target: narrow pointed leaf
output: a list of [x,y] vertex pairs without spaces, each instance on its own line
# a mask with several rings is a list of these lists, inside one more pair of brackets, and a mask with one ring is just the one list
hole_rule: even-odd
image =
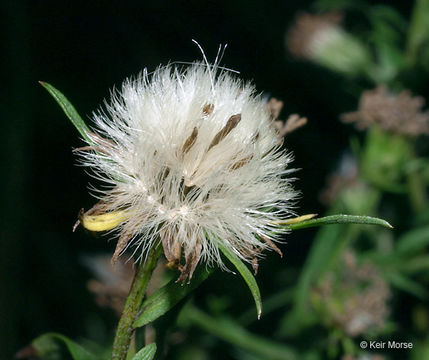
[[155,343],[151,343],[143,348],[135,354],[135,356],[131,359],[134,360],[151,360],[154,358],[156,351],[157,348]]
[[54,344],[54,340],[58,340],[63,342],[70,354],[73,360],[94,360],[99,358],[89,352],[80,345],[71,340],[65,336],[57,333],[46,333],[37,338],[33,340],[32,345],[37,351],[37,353],[43,357],[49,354],[55,353],[58,349]]
[[364,216],[348,215],[338,214],[304,221],[295,224],[283,225],[285,227],[292,230],[297,230],[307,228],[320,226],[334,224],[352,224],[375,225],[382,226],[388,228],[393,228],[388,222],[382,219],[377,218],[368,216]]
[[90,143],[92,142],[88,134],[90,130],[83,120],[74,107],[64,95],[58,90],[53,86],[48,83],[40,81],[40,84],[47,90],[60,106],[64,112],[84,139]]
[[270,339],[259,336],[249,332],[235,321],[231,319],[223,317],[214,318],[201,311],[194,306],[188,306],[185,310],[183,315],[194,324],[211,334],[222,339],[239,348],[251,353],[254,356],[250,358],[277,360],[290,360],[303,359],[302,352],[299,356],[295,349],[285,344],[274,341]]
[[423,249],[429,245],[429,226],[425,226],[417,229],[412,230],[406,233],[398,239],[396,249],[397,252],[402,254],[405,253],[415,252],[419,251]]
[[415,2],[408,31],[408,35],[407,54],[412,64],[414,64],[418,59],[419,51],[423,46],[429,42],[429,36],[428,32],[429,24],[429,0],[417,0]]
[[386,273],[385,278],[395,287],[401,290],[409,293],[423,300],[425,300],[428,298],[429,294],[426,288],[421,285],[408,277],[398,273]]
[[258,320],[262,313],[262,305],[260,291],[256,281],[250,270],[248,268],[235,253],[234,253],[228,248],[224,246],[219,239],[217,244],[219,248],[225,256],[236,268],[243,278],[247,284],[251,292],[255,302],[257,312]]
[[181,284],[177,283],[173,280],[163,287],[158,290],[147,299],[144,302],[142,306],[142,314],[138,317],[133,326],[136,328],[141,327],[155,320],[166,313],[172,308],[181,300],[201,284],[205,280],[206,280],[213,270],[212,269],[206,270],[205,268],[199,267],[195,273],[190,283],[182,286]]

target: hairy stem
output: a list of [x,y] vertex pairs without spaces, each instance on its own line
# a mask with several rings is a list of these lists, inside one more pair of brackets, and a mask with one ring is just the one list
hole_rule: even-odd
[[162,250],[162,248],[159,243],[150,250],[146,260],[137,267],[133,282],[122,313],[118,326],[114,341],[112,355],[112,360],[124,360],[126,359],[132,336],[134,329],[133,324],[136,319],[144,297],[145,291]]

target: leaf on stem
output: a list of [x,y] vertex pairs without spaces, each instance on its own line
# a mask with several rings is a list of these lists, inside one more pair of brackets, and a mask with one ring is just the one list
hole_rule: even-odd
[[287,228],[293,230],[297,230],[311,227],[315,227],[324,225],[337,224],[354,224],[373,225],[377,225],[382,226],[388,228],[393,228],[388,222],[382,219],[377,218],[368,216],[364,216],[348,215],[338,214],[315,219],[307,220],[298,223],[283,225]]
[[419,228],[415,229],[408,232],[403,235],[398,239],[396,247],[396,251],[401,254],[417,252],[423,249],[429,245],[429,226]]
[[154,358],[157,348],[155,343],[151,343],[144,347],[139,351],[138,351],[132,359],[133,360],[151,360]]
[[59,350],[58,346],[55,343],[55,339],[63,342],[70,354],[73,360],[94,360],[99,358],[89,352],[80,345],[71,340],[65,336],[57,333],[46,333],[33,340],[32,346],[36,351],[38,357],[46,358],[50,354],[58,352]]
[[201,284],[205,280],[206,280],[213,270],[211,269],[207,270],[200,267],[195,273],[190,283],[190,284],[183,286],[173,280],[158,290],[147,299],[144,302],[142,306],[142,313],[133,324],[134,328],[141,327],[155,320],[166,313],[172,308],[181,300]]
[[395,287],[401,290],[409,293],[413,295],[422,300],[426,300],[429,295],[428,291],[421,285],[417,282],[399,273],[386,273],[385,278]]
[[262,305],[260,291],[256,281],[250,270],[247,267],[235,253],[231,250],[223,245],[222,240],[218,239],[217,245],[222,252],[228,259],[236,268],[243,278],[247,284],[253,296],[255,302],[257,313],[258,319],[260,319],[262,312]]
[[53,86],[45,82],[39,81],[40,84],[47,90],[60,106],[64,112],[81,135],[88,143],[93,143],[88,135],[91,131],[90,130],[76,110],[75,108],[63,94]]

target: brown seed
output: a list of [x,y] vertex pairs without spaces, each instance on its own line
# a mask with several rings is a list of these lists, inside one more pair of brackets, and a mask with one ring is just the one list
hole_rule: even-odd
[[241,114],[235,114],[237,115],[232,115],[228,120],[225,126],[216,134],[211,143],[208,149],[209,150],[216,145],[222,141],[238,124],[241,120]]
[[205,104],[203,108],[203,114],[207,116],[208,115],[209,115],[213,112],[214,108],[214,105],[209,103],[207,104]]
[[177,241],[173,242],[173,238],[174,234],[170,231],[165,231],[165,230],[161,232],[161,239],[164,252],[164,254],[170,266],[173,266],[173,264],[177,266],[179,264],[181,256],[181,246],[180,241]]
[[188,254],[185,253],[185,261],[186,261],[184,266],[178,266],[181,273],[179,277],[176,282],[181,282],[183,286],[187,278],[188,280],[188,284],[191,279],[201,256],[202,245],[200,240],[197,240],[195,245]]
[[198,130],[195,126],[191,134],[187,139],[184,144],[182,148],[182,154],[186,154],[191,148],[194,144],[196,140],[198,135]]
[[261,235],[258,236],[269,246],[269,247],[280,255],[280,257],[283,257],[283,255],[280,249],[276,246],[274,242],[265,236]]
[[252,268],[254,272],[255,277],[256,276],[258,272],[259,265],[258,263],[258,259],[256,256],[252,258]]
[[249,162],[253,157],[253,155],[250,155],[246,157],[241,159],[234,163],[231,167],[232,170],[236,170],[240,168]]
[[72,150],[73,152],[86,151],[94,151],[99,152],[104,154],[108,154],[110,152],[108,151],[113,151],[116,147],[116,145],[112,140],[101,137],[101,136],[94,132],[88,132],[89,137],[90,137],[93,142],[93,145],[86,146],[77,148]]
[[72,152],[91,151],[102,152],[104,151],[99,147],[93,146],[85,146],[83,147],[79,147],[72,150]]
[[198,187],[196,185],[188,186],[184,185],[183,191],[183,195],[186,197],[189,192],[194,189]]
[[123,231],[118,241],[113,255],[111,261],[111,262],[113,266],[116,262],[118,258],[126,247],[128,243],[133,236],[131,232]]
[[257,143],[255,142],[259,139],[260,135],[259,131],[253,135],[251,139],[252,144],[253,143]]

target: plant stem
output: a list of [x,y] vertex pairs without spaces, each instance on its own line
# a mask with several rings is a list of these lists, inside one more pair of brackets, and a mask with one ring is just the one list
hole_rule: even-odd
[[126,359],[132,336],[134,329],[133,324],[137,316],[143,300],[145,292],[153,271],[156,266],[159,257],[161,253],[162,248],[159,244],[152,247],[148,254],[146,261],[142,262],[137,268],[130,291],[125,304],[123,312],[120,319],[114,341],[112,355],[112,360],[124,360]]

